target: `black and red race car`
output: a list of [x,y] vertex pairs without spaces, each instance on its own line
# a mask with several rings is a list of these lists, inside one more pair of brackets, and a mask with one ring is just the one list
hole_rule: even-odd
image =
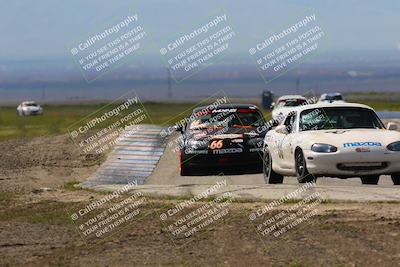
[[256,106],[251,104],[225,104],[212,107],[199,107],[194,109],[187,123],[177,129],[182,135],[179,142],[180,152],[180,172],[182,176],[191,175],[195,175],[202,171],[217,167],[223,170],[232,170],[245,167],[262,172],[262,162],[263,142],[266,131],[266,124],[262,114]]

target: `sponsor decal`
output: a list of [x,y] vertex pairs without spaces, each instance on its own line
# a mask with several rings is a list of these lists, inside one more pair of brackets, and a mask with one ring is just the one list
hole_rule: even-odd
[[383,145],[379,142],[353,142],[351,143],[345,143],[344,142],[343,147],[347,148],[350,147],[380,147]]
[[263,151],[263,148],[252,148],[248,151],[253,152],[259,152]]
[[212,113],[233,113],[237,111],[237,109],[233,108],[231,109],[216,109],[212,110]]
[[184,152],[187,154],[208,154],[208,150],[197,150],[189,149]]
[[243,143],[243,139],[232,139],[231,142],[234,143]]
[[215,149],[219,149],[223,147],[223,140],[214,140],[214,142],[213,140],[209,146],[209,148],[214,150]]
[[214,134],[213,139],[230,139],[243,138],[243,135],[241,134],[223,134],[219,135],[215,135]]
[[370,152],[370,148],[366,147],[359,147],[354,151],[359,152]]
[[243,151],[243,149],[241,148],[232,148],[228,149],[223,149],[213,150],[213,154],[227,154],[238,153],[242,153]]

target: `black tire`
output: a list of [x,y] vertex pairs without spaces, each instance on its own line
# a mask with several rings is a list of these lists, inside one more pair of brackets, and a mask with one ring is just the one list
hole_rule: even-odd
[[265,149],[264,153],[263,166],[263,173],[264,179],[266,184],[282,184],[283,182],[284,177],[281,175],[275,172],[274,171],[272,168],[272,158],[268,149]]
[[295,153],[295,163],[296,175],[299,183],[305,183],[316,182],[316,178],[311,174],[308,172],[304,155],[301,149],[297,149]]
[[183,176],[190,176],[194,174],[193,172],[193,168],[192,167],[188,165],[188,161],[187,156],[184,152],[185,151],[181,151],[180,156],[180,175]]
[[192,174],[191,170],[188,168],[190,167],[186,165],[188,164],[183,163],[182,165],[181,163],[180,170],[180,175],[183,176],[191,176]]
[[360,177],[362,184],[377,185],[379,181],[380,176],[378,175],[371,175],[367,176],[364,176]]
[[400,173],[396,174],[392,174],[391,177],[394,185],[400,185]]

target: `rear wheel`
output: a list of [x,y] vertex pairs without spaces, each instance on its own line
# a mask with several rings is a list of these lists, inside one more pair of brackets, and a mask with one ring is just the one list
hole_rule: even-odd
[[297,178],[299,183],[315,182],[317,180],[316,179],[313,175],[308,172],[304,155],[301,149],[297,149],[295,153],[295,165]]
[[379,181],[379,177],[381,176],[377,175],[370,175],[368,176],[364,176],[360,177],[361,179],[362,184],[364,184],[377,185]]
[[398,174],[392,174],[391,177],[394,185],[400,185],[400,173],[396,173]]
[[270,184],[279,184],[283,183],[283,181],[284,177],[281,175],[273,171],[272,166],[272,158],[268,149],[265,149],[264,153],[263,168],[263,172],[265,183]]

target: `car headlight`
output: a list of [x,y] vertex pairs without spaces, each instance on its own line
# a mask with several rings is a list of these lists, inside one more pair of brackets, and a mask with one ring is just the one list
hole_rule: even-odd
[[315,143],[317,144],[313,144],[311,148],[312,151],[320,153],[332,153],[337,152],[338,149],[335,146],[327,144],[323,144]]
[[394,142],[388,145],[387,148],[388,150],[393,151],[400,151],[400,141],[396,141],[398,142]]

